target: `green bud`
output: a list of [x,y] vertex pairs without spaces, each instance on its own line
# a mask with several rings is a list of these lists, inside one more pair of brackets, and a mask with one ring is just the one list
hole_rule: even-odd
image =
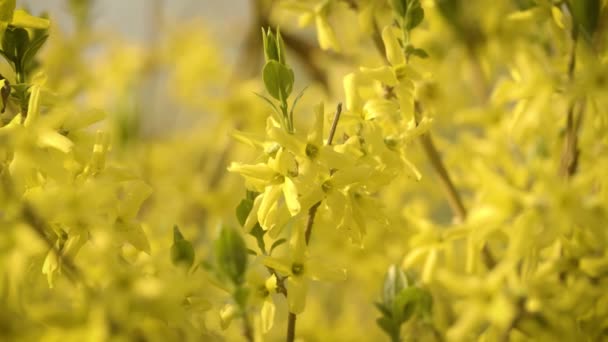
[[273,61],[279,62],[281,64],[286,65],[285,52],[284,54],[285,46],[283,41],[279,30],[277,30],[275,35],[270,28],[266,30],[262,29],[263,45],[265,57],[266,62]]
[[244,280],[244,276],[247,266],[248,251],[243,238],[236,230],[229,227],[223,226],[220,231],[220,235],[215,244],[215,252],[216,262],[219,271],[225,275],[236,285],[242,284]]
[[190,241],[186,240],[181,233],[177,225],[174,228],[174,239],[173,244],[171,247],[171,257],[172,263],[176,266],[185,266],[189,269],[193,265],[195,257],[195,253],[192,245]]
[[392,307],[396,297],[401,291],[409,286],[408,280],[403,270],[395,265],[391,265],[387,271],[384,279],[383,292],[383,304],[387,307]]

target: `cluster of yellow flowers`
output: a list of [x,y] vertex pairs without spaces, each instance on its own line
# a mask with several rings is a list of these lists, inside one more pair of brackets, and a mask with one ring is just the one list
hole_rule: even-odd
[[[221,49],[205,26],[196,21],[159,27],[159,44],[145,47],[91,31],[92,0],[69,0],[77,31],[65,35],[47,19],[16,9],[16,0],[0,0],[0,53],[7,63],[0,65],[0,233],[0,340],[210,340],[336,340],[447,341],[602,340],[608,336],[608,294],[603,290],[608,278],[608,185],[605,172],[608,168],[608,96],[608,0],[498,0],[490,5],[482,0],[362,0],[252,1],[263,34],[244,46],[265,59],[259,76],[249,80],[238,62],[227,90],[219,86],[229,77]],[[316,45],[298,36],[297,27],[311,26],[317,36]],[[314,82],[295,95],[310,73]],[[140,95],[151,88],[155,96]],[[203,113],[200,118],[180,113]]]

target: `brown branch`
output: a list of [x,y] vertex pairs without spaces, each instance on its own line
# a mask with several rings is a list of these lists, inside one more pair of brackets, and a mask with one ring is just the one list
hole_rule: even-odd
[[[569,106],[567,113],[567,117],[564,146],[562,152],[559,171],[562,176],[567,179],[573,176],[577,170],[580,151],[578,147],[578,135],[586,107],[584,100],[576,100],[575,98]],[[574,73],[576,66],[576,56],[577,34],[573,32],[572,39],[572,43],[568,65],[568,78],[571,84],[574,80]]]
[[[439,181],[444,192],[449,205],[454,216],[459,222],[464,222],[467,216],[467,212],[460,195],[453,183],[449,174],[442,161],[439,153],[434,144],[430,133],[426,133],[419,138],[424,151],[432,166],[439,177]],[[482,254],[484,263],[488,269],[492,269],[497,264],[487,245],[485,243],[482,248]],[[420,103],[415,100],[415,111],[416,125],[418,121],[417,117],[421,116],[422,110]]]

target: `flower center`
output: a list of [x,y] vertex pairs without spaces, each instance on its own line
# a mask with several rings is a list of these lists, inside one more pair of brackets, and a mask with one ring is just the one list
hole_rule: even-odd
[[306,146],[305,151],[306,155],[311,159],[315,159],[317,157],[319,149],[318,148],[318,147],[309,143]]
[[293,275],[297,276],[302,274],[304,271],[304,265],[300,263],[293,263],[292,266],[292,271]]

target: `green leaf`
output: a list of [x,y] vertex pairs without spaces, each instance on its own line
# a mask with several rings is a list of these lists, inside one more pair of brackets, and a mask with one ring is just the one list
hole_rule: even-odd
[[282,102],[286,101],[292,91],[294,80],[294,75],[293,70],[282,64],[273,60],[266,63],[263,69],[263,78],[266,89],[273,98]]
[[428,55],[426,51],[420,48],[415,48],[413,45],[409,44],[408,43],[405,50],[406,54],[415,56],[423,59],[428,58]]
[[264,236],[267,232],[258,224],[260,223],[256,223],[254,227],[252,229],[249,234],[255,237],[257,242],[257,244],[261,251],[265,254],[266,254],[265,244],[264,240]]
[[8,54],[3,50],[0,50],[0,55],[2,55],[11,67],[11,68],[15,69],[14,61],[14,57]]
[[412,7],[408,9],[406,18],[405,22],[405,26],[407,30],[411,30],[418,26],[422,21],[424,17],[424,10],[418,5],[419,6]]
[[374,303],[374,304],[383,315],[390,318],[391,316],[392,318],[392,310],[388,308],[381,303],[377,302]]
[[400,327],[401,326],[395,325],[395,324],[392,320],[386,317],[381,317],[376,320],[377,324],[385,333],[391,337],[391,341],[399,341]]
[[14,32],[15,46],[15,56],[18,61],[23,61],[23,56],[30,43],[30,39],[27,30],[20,28],[16,28],[12,31]]
[[242,227],[243,226],[244,226],[246,220],[249,214],[253,207],[253,200],[247,199],[243,199],[239,204],[236,209],[236,213],[237,219]]
[[284,238],[281,238],[273,243],[270,248],[269,253],[271,256],[273,251],[273,250],[288,241]]
[[220,231],[220,235],[215,245],[216,264],[218,265],[220,271],[225,275],[236,285],[242,284],[244,280],[244,276],[247,266],[247,262],[248,254],[245,242],[239,232],[232,228],[225,226],[223,226]]
[[33,61],[41,47],[42,47],[48,38],[48,34],[43,34],[38,36],[32,40],[27,48],[23,54],[21,61],[21,65],[22,69],[26,69],[29,64]]
[[7,57],[9,57],[7,59],[13,62],[17,61],[16,60],[16,56],[15,49],[16,44],[15,29],[11,28],[5,31],[2,42],[2,48],[3,54]]
[[173,265],[178,266],[185,266],[189,269],[193,265],[195,257],[195,252],[191,242],[185,239],[179,229],[177,225],[175,227],[174,225],[173,243],[170,250],[171,254],[171,258]]
[[391,0],[391,5],[394,11],[397,15],[397,16],[402,18],[405,17],[407,6],[407,0]]
[[430,316],[432,301],[430,294],[425,290],[418,287],[410,287],[402,290],[397,296],[393,304],[393,316],[397,322],[404,322],[410,319],[414,315],[421,317],[426,317]]
[[276,106],[270,99],[263,95],[255,92],[253,93],[262,99],[268,104],[269,104],[274,111],[274,113],[278,122],[281,122],[282,120],[282,115],[278,108]]
[[580,28],[583,32],[586,38],[590,39],[597,30],[599,22],[599,15],[601,11],[601,0],[571,0],[569,5],[575,24],[574,29]]
[[304,94],[305,90],[309,87],[307,86],[301,90],[295,98],[292,105],[290,112],[290,115],[293,119],[293,113],[295,109],[298,102]]
[[233,298],[238,305],[242,309],[246,308],[247,300],[249,296],[250,290],[244,287],[238,287],[233,294]]

